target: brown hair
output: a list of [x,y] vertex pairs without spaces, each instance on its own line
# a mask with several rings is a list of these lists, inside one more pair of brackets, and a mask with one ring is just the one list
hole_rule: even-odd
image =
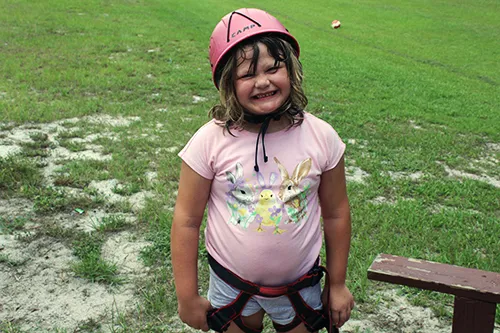
[[234,83],[236,69],[241,63],[238,62],[245,49],[249,47],[253,48],[253,56],[251,60],[250,70],[254,71],[257,65],[259,54],[258,43],[262,43],[266,46],[270,56],[274,58],[276,62],[284,62],[289,76],[291,88],[289,97],[285,103],[279,108],[283,112],[282,116],[290,120],[290,127],[300,125],[303,120],[304,110],[308,102],[307,98],[304,93],[302,86],[303,77],[302,66],[296,55],[295,49],[285,40],[278,35],[258,35],[244,41],[233,48],[224,61],[226,63],[222,67],[219,83],[220,91],[220,103],[211,108],[209,115],[228,130],[233,128],[242,129],[245,122],[244,117],[244,110],[237,98]]

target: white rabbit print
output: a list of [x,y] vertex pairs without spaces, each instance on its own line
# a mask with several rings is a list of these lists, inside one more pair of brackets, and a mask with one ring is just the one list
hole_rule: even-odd
[[231,171],[226,171],[226,178],[229,183],[229,189],[226,193],[226,202],[231,214],[230,220],[227,222],[235,225],[239,225],[244,228],[247,228],[250,223],[252,223],[256,216],[255,205],[255,191],[252,186],[245,182],[243,172],[243,168],[241,164],[237,163],[234,175]]
[[261,232],[267,231],[264,227],[273,227],[273,234],[280,234],[286,231],[279,228],[279,225],[282,219],[282,204],[277,199],[277,195],[272,191],[272,187],[277,179],[277,173],[271,172],[269,178],[269,184],[266,185],[264,177],[261,172],[257,172],[257,176],[259,184],[259,190],[258,201],[255,210],[256,213],[255,222],[260,224],[259,225],[256,231]]
[[302,189],[300,185],[303,179],[308,175],[311,168],[312,162],[311,158],[308,158],[299,163],[295,168],[291,176],[286,169],[275,156],[274,160],[278,166],[280,173],[282,179],[278,195],[278,198],[284,203],[286,212],[289,218],[285,223],[293,222],[294,223],[300,223],[307,213],[307,196],[310,189],[310,184],[303,184]]

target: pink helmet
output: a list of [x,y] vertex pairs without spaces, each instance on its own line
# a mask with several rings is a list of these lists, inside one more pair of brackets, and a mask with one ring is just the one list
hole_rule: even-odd
[[218,90],[218,82],[220,78],[219,67],[223,65],[223,57],[236,45],[240,42],[252,36],[265,33],[274,33],[279,34],[290,43],[296,51],[298,57],[300,50],[298,42],[276,18],[263,10],[250,8],[241,8],[230,13],[223,17],[213,31],[210,39],[209,52],[209,57],[212,70],[212,77],[215,85]]

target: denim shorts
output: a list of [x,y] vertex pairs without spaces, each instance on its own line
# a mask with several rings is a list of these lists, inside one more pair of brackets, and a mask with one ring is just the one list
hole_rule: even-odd
[[[272,321],[278,324],[283,325],[289,324],[295,318],[295,311],[287,296],[283,296],[270,298],[259,296],[254,296],[248,302],[242,312],[242,316],[250,316],[262,309],[268,314]],[[227,305],[234,301],[239,293],[239,290],[229,285],[217,276],[214,271],[210,268],[210,277],[209,288],[207,297],[211,304],[215,308],[219,308]],[[313,309],[318,310],[322,308],[321,295],[321,282],[314,286],[305,288],[299,291],[300,294],[306,303]]]

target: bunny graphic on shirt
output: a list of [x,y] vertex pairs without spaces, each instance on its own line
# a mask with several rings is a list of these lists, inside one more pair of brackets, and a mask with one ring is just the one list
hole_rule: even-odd
[[311,168],[312,160],[308,158],[299,163],[295,168],[291,176],[286,169],[275,156],[274,160],[278,166],[282,180],[279,191],[278,196],[279,199],[284,202],[286,212],[289,218],[285,223],[291,222],[296,223],[300,223],[302,219],[306,216],[307,210],[307,195],[311,185],[306,184],[301,188],[300,184],[304,178],[308,175]]
[[226,178],[229,182],[229,191],[226,192],[226,202],[231,214],[230,220],[227,222],[235,225],[239,225],[244,228],[247,228],[250,223],[252,223],[256,216],[254,199],[255,197],[255,191],[252,186],[245,182],[243,174],[243,168],[241,163],[236,163],[236,170],[234,174],[230,171],[226,171]]

